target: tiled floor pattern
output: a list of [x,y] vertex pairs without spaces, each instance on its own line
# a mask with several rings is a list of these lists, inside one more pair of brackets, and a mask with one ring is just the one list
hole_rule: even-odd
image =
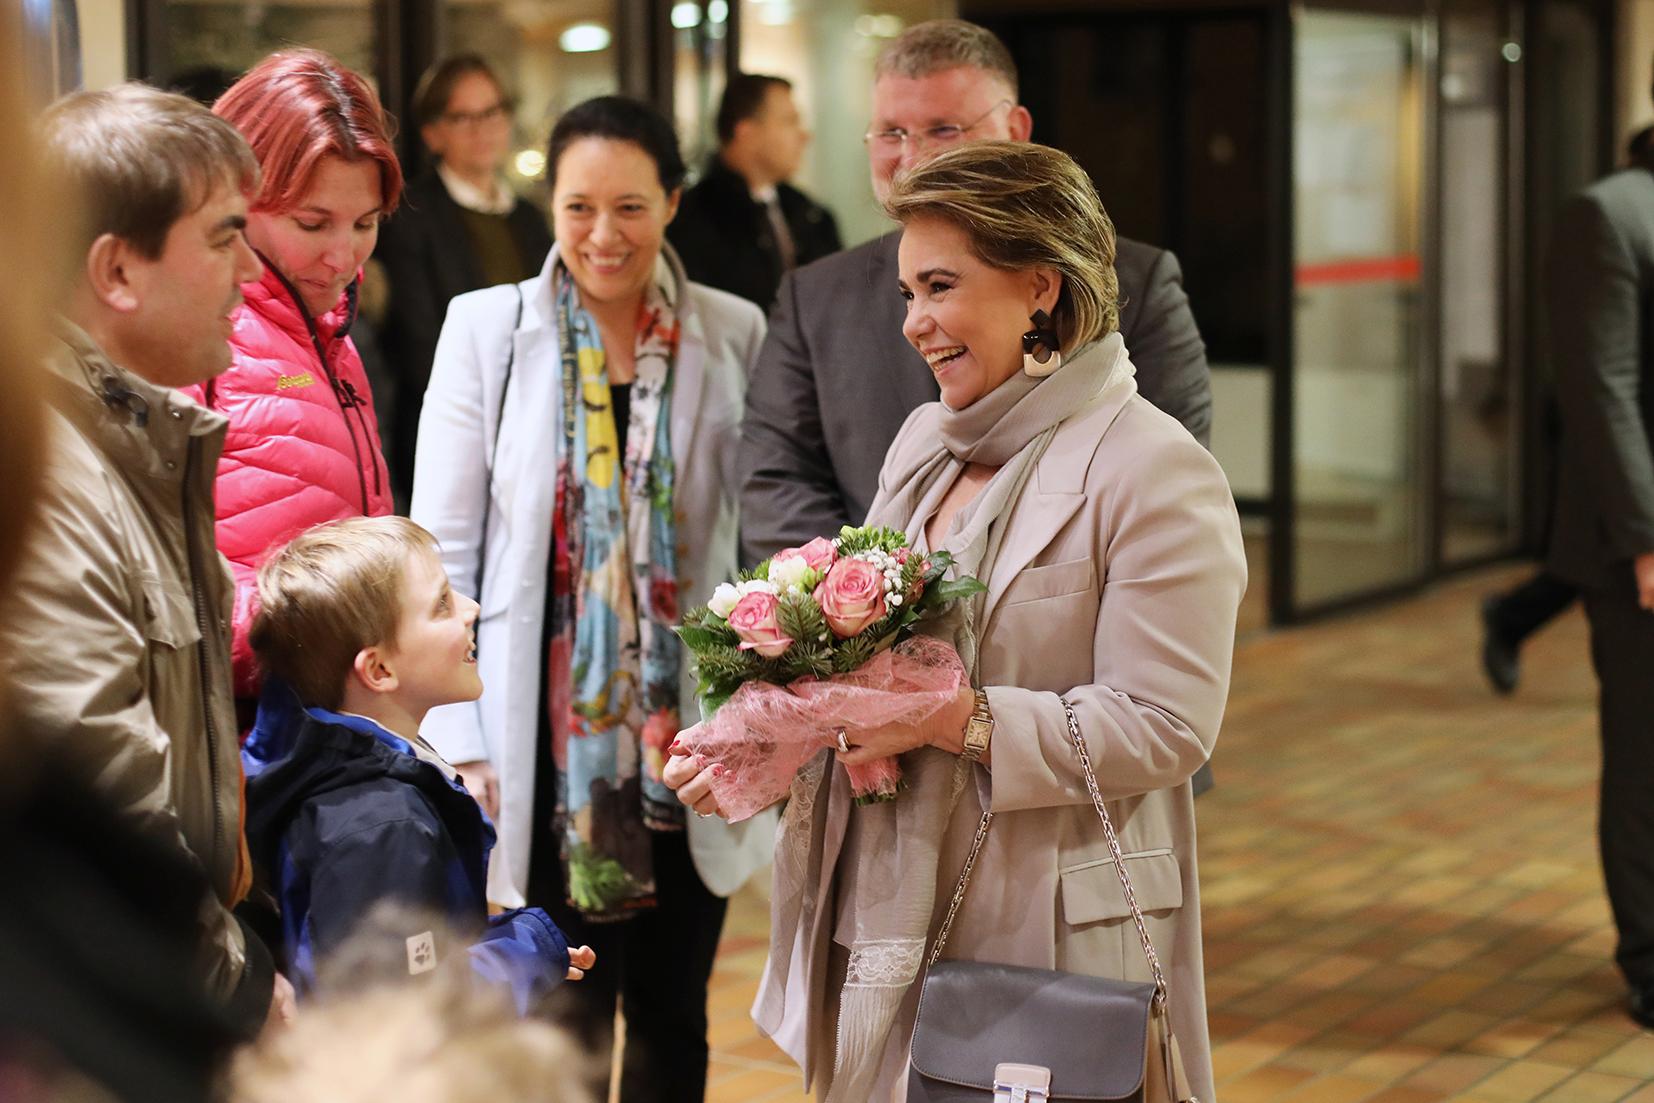
[[[1238,650],[1232,702],[1215,762],[1219,787],[1199,802],[1208,995],[1221,1103],[1654,1102],[1654,1037],[1625,1019],[1593,837],[1597,749],[1584,623],[1577,610],[1529,643],[1521,691],[1506,701],[1491,696],[1476,664],[1478,595],[1523,574],[1505,569],[1465,577],[1398,604],[1300,629],[1250,637]],[[747,1014],[764,956],[765,904],[752,892],[736,899],[720,954],[712,994],[712,1103],[804,1103],[796,1070],[752,1026]]]

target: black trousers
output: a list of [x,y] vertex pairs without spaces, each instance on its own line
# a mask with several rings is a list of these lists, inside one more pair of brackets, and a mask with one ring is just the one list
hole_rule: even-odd
[[1580,595],[1579,589],[1571,583],[1541,569],[1526,581],[1497,597],[1489,606],[1490,621],[1497,632],[1519,646],[1526,638],[1567,609]]
[[567,905],[556,839],[547,832],[536,839],[531,862],[529,900],[545,908],[566,934],[571,946],[588,945],[597,953],[597,965],[581,981],[561,984],[550,999],[549,1015],[573,1035],[590,1063],[590,1087],[599,1101],[608,1098],[617,1007],[624,1016],[626,1034],[620,1084],[621,1103],[701,1103],[705,1093],[708,1058],[706,1003],[710,975],[728,903],[705,888],[694,868],[684,831],[653,834],[658,907],[618,922],[591,923]]
[[1585,591],[1585,606],[1590,625],[1592,658],[1600,683],[1600,723],[1603,760],[1599,812],[1599,840],[1607,890],[1619,938],[1615,961],[1630,984],[1638,988],[1654,985],[1654,614],[1639,608],[1627,568],[1623,587]]

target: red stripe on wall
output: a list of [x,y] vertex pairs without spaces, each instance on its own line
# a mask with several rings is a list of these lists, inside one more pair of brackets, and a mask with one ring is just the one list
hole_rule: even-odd
[[1317,285],[1374,282],[1404,282],[1418,279],[1421,271],[1420,258],[1415,254],[1404,254],[1399,256],[1362,258],[1298,266],[1295,271],[1295,283],[1300,287]]

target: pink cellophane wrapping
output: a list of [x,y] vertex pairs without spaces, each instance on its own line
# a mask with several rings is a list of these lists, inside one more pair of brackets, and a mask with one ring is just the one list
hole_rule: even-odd
[[[857,670],[825,679],[800,679],[786,686],[757,681],[746,683],[707,720],[682,733],[689,752],[724,767],[723,775],[712,780],[711,789],[726,820],[742,821],[787,796],[796,771],[825,747],[837,747],[837,730],[846,728],[850,743],[856,743],[856,732],[897,724],[917,724],[952,701],[966,678],[960,658],[949,644],[921,635],[878,654]],[[853,792],[859,798],[893,797],[901,780],[896,760],[888,758],[849,771]]]

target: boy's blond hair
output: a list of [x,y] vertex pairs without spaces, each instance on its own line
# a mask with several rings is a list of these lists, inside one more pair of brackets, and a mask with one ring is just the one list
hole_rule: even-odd
[[359,651],[370,646],[395,647],[404,601],[406,566],[410,552],[437,554],[437,543],[427,530],[402,516],[353,518],[321,524],[303,532],[270,556],[257,575],[259,610],[250,629],[250,641],[266,673],[286,680],[306,706],[336,709],[341,705],[345,682]]

